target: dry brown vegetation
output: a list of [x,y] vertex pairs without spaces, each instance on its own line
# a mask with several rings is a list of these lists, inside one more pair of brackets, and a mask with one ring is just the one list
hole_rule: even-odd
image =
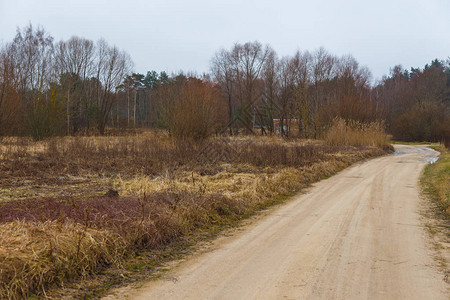
[[[109,137],[74,137],[58,138],[37,142],[21,139],[4,140],[1,145],[0,168],[0,298],[19,299],[33,294],[44,295],[49,288],[58,286],[77,278],[85,278],[109,265],[119,265],[136,252],[159,249],[199,230],[207,230],[212,227],[230,225],[264,207],[274,204],[311,183],[331,175],[357,161],[386,153],[381,148],[368,146],[358,147],[328,145],[320,141],[302,140],[286,140],[276,137],[219,137],[204,141],[175,141],[164,132],[153,131],[133,136]],[[110,188],[118,190],[120,196],[104,195]]]
[[335,118],[330,128],[325,135],[325,140],[327,144],[338,146],[370,146],[383,147],[386,145],[387,135],[385,132],[385,125],[383,121],[378,121],[367,123],[365,123],[353,120],[345,120],[341,118]]

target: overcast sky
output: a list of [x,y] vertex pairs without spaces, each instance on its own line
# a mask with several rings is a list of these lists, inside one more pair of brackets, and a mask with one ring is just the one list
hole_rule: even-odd
[[450,56],[450,0],[380,0],[374,1],[352,0],[247,0],[216,1],[212,0],[166,0],[162,1],[150,0],[75,0],[0,0],[0,44],[11,41],[18,27],[22,28],[30,23],[34,26],[41,25],[57,40],[69,38],[74,35],[96,40],[102,37],[130,54],[135,64],[135,72],[145,73],[149,70],[176,72],[181,70],[200,74],[209,70],[209,62],[214,53],[221,48],[231,48],[235,42],[258,41],[272,46],[280,56],[294,54],[296,50],[313,50],[322,46],[335,55],[351,54],[363,65],[369,66],[375,80],[389,73],[389,69],[398,63],[406,67],[422,67],[434,58],[445,59]]

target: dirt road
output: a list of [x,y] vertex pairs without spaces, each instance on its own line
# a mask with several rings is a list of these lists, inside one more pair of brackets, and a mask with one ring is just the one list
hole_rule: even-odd
[[281,207],[270,211],[267,216],[230,237],[224,237],[214,242],[210,250],[194,256],[176,267],[162,278],[128,294],[128,299],[449,299],[448,287],[433,261],[432,253],[426,243],[426,233],[420,221],[418,189],[418,179],[424,165],[438,153],[424,147],[414,146],[397,146],[395,155],[379,158],[350,168],[331,178],[317,184],[305,194],[300,196]]

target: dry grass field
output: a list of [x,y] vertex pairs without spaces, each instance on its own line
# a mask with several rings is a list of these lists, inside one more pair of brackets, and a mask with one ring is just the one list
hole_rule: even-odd
[[309,140],[286,140],[276,137],[241,136],[237,137],[215,137],[205,141],[175,141],[163,131],[150,131],[134,135],[106,137],[64,137],[35,142],[22,138],[4,138],[0,145],[0,298],[17,299],[33,295],[42,296],[50,289],[63,286],[73,280],[86,278],[110,266],[123,264],[130,256],[140,252],[163,248],[197,231],[231,225],[265,207],[277,203],[312,183],[332,175],[353,163],[388,152],[390,148],[383,144],[362,142],[356,146]]

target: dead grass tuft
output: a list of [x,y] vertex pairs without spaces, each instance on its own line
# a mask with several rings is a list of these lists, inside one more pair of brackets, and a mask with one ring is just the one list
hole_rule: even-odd
[[2,266],[0,274],[0,299],[19,299],[29,296],[31,292],[45,295],[45,291],[50,282],[61,285],[69,280],[85,276],[93,272],[102,264],[115,262],[122,256],[125,243],[121,238],[110,231],[87,228],[81,224],[70,222],[61,223],[56,221],[36,222],[13,221],[0,225],[0,265]]

